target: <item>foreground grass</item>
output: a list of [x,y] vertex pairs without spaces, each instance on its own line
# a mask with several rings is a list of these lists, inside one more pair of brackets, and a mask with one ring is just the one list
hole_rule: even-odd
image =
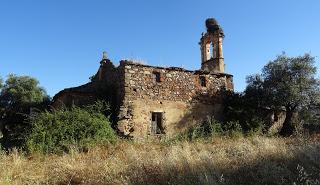
[[320,147],[317,140],[306,140],[295,138],[288,139],[260,137],[234,139],[226,138],[216,138],[209,141],[201,141],[191,142],[183,141],[172,144],[151,142],[143,143],[122,142],[112,146],[96,148],[92,149],[85,153],[73,151],[69,154],[61,155],[46,155],[34,154],[30,156],[23,155],[17,151],[13,151],[9,154],[1,153],[0,158],[0,185],[13,184],[56,184],[60,185],[69,184],[128,184],[132,185],[149,184],[217,184],[313,184],[319,184],[320,164]]

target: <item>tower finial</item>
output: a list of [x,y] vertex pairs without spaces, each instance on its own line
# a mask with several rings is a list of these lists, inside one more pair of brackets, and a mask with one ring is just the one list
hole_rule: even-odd
[[102,60],[104,60],[108,59],[107,54],[107,52],[105,51],[103,51],[103,55]]

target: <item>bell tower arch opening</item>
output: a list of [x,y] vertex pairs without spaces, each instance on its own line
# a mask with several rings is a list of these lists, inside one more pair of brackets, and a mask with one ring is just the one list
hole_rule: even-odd
[[214,45],[212,42],[207,45],[209,45],[209,49],[210,53],[209,52],[210,58],[210,59],[215,58],[215,52]]

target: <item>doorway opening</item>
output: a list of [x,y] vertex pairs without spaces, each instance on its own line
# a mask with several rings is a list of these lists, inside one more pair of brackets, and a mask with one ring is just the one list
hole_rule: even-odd
[[164,134],[163,119],[163,113],[161,112],[152,112],[151,131],[152,134]]

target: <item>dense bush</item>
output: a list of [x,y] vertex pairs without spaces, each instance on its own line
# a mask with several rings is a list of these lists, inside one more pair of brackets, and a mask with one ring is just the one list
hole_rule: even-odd
[[214,119],[214,117],[208,117],[207,120],[198,125],[191,127],[184,132],[178,135],[175,139],[182,140],[188,140],[205,139],[207,138],[221,135],[223,132],[221,123]]
[[23,142],[24,135],[24,131],[29,129],[29,125],[25,121],[28,115],[32,109],[36,109],[41,110],[45,108],[49,103],[50,99],[45,90],[39,85],[39,81],[33,77],[27,76],[18,76],[10,73],[4,83],[0,78],[0,128],[3,135],[0,142],[6,148],[16,147],[20,147]]
[[111,126],[109,119],[102,114],[104,105],[102,102],[98,102],[94,105],[82,108],[74,107],[68,110],[64,109],[42,112],[31,115],[29,120],[32,126],[32,128],[26,140],[26,147],[29,152],[56,153],[68,152],[70,148],[74,147],[81,150],[87,149],[87,147],[101,143],[116,142],[117,136]]
[[187,133],[189,139],[195,139],[211,137],[220,135],[222,132],[222,127],[221,123],[217,121],[212,117],[208,117],[207,120],[202,123],[202,124],[189,129]]
[[225,102],[224,111],[224,121],[225,125],[229,125],[231,123],[236,123],[241,126],[242,130],[246,133],[258,131],[265,129],[269,125],[267,118],[269,112],[264,110],[260,108],[261,106],[259,102],[259,98],[258,95],[247,94],[231,92],[225,92],[224,97],[224,104]]
[[231,137],[238,137],[242,135],[243,134],[243,130],[242,127],[239,123],[239,121],[232,121],[224,123],[222,127],[225,135],[227,135]]
[[203,123],[190,128],[185,132],[179,135],[178,136],[178,140],[187,140],[191,141],[192,140],[203,139],[207,139],[213,137],[220,136],[237,137],[241,136],[245,133],[244,132],[241,125],[236,121],[225,122],[225,123],[217,121],[214,117],[208,117],[206,121],[202,122]]

